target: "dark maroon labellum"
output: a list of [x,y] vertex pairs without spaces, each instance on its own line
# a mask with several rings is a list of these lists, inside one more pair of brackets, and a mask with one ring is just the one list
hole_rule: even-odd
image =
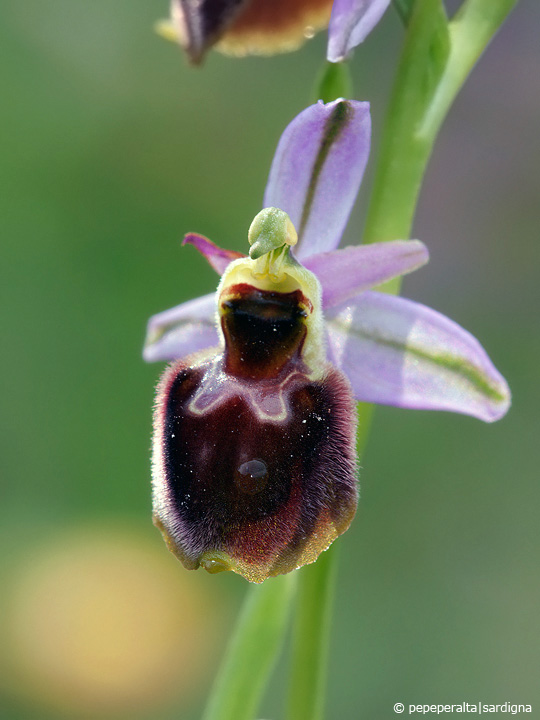
[[300,291],[286,294],[259,290],[248,285],[234,285],[221,297],[221,322],[225,340],[224,352],[199,363],[176,362],[165,372],[160,385],[155,416],[154,455],[154,507],[156,524],[162,529],[172,549],[189,569],[202,566],[211,571],[231,569],[256,583],[315,560],[350,523],[356,509],[355,408],[347,379],[329,364],[313,378],[301,359],[306,333],[305,318],[310,306]]

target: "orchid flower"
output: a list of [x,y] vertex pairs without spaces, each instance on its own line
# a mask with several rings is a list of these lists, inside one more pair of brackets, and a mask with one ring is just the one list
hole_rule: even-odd
[[208,49],[215,46],[224,53],[240,56],[251,54],[266,55],[295,50],[318,31],[329,26],[327,58],[331,62],[343,61],[353,48],[364,40],[382,16],[391,0],[333,0],[285,0],[226,0],[216,3],[211,0],[171,0],[170,19],[158,23],[158,31],[167,38],[177,42],[183,47],[192,63],[200,63]]
[[204,567],[210,571],[230,569],[255,582],[314,561],[351,522],[356,506],[355,425],[353,399],[408,408],[454,411],[492,422],[506,413],[511,399],[507,385],[475,338],[445,316],[420,304],[371,289],[427,263],[427,249],[418,241],[398,241],[337,249],[364,173],[370,147],[370,119],[368,103],[340,100],[324,105],[321,101],[300,113],[284,131],[274,156],[261,212],[249,229],[250,257],[224,250],[200,235],[188,234],[183,242],[194,245],[222,276],[218,292],[187,302],[150,318],[144,355],[147,361],[174,360],[159,384],[154,421],[154,517],[172,550],[188,568]]

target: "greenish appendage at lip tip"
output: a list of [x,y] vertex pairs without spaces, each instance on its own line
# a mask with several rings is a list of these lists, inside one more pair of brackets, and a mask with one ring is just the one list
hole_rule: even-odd
[[232,566],[230,562],[230,558],[225,553],[217,552],[205,552],[201,557],[199,563],[200,567],[202,567],[210,574],[216,574],[232,570]]

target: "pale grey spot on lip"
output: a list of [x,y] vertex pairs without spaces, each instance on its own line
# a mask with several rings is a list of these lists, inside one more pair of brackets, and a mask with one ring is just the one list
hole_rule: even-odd
[[268,468],[265,462],[259,459],[252,459],[240,465],[237,470],[237,475],[236,484],[239,489],[249,494],[255,494],[261,491],[266,487],[268,474]]

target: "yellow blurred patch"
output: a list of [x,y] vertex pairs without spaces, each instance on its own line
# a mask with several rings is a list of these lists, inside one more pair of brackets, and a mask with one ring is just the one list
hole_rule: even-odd
[[177,29],[172,21],[168,19],[162,19],[157,21],[154,25],[154,31],[162,38],[171,42],[177,42],[179,41]]
[[175,700],[181,706],[206,680],[205,667],[216,650],[216,619],[220,617],[222,600],[218,587],[210,599],[203,591],[197,577],[186,573],[163,551],[157,537],[155,546],[147,536],[131,529],[95,527],[68,531],[51,541],[36,545],[31,557],[27,557],[15,579],[5,616],[3,663],[9,665],[4,679],[19,698],[72,717],[93,717],[135,715],[157,709]]

